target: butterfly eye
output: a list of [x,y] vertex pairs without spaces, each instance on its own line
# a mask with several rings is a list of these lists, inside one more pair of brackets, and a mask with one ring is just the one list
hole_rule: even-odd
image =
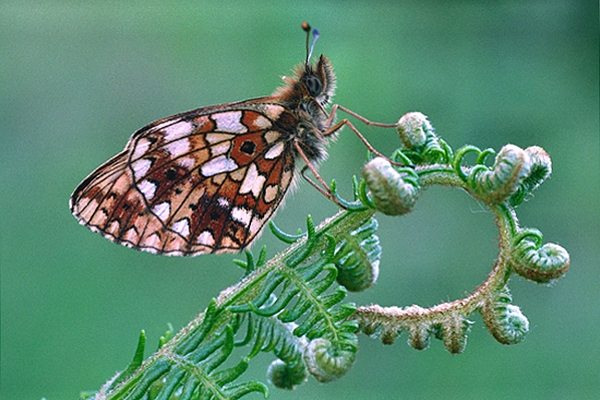
[[322,89],[322,82],[315,76],[313,75],[309,75],[304,78],[304,82],[311,96],[315,97],[319,95],[321,93]]

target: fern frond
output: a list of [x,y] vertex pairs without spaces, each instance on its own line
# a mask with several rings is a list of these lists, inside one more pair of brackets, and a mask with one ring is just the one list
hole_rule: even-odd
[[[482,315],[487,328],[501,344],[521,343],[529,331],[529,321],[514,304],[507,285],[511,274],[515,273],[538,283],[549,284],[563,276],[570,266],[570,257],[566,250],[555,244],[543,242],[542,233],[535,228],[520,228],[514,209],[552,173],[550,158],[541,148],[533,147],[523,150],[513,145],[506,145],[498,152],[467,145],[455,152],[435,132],[427,118],[419,113],[409,113],[399,120],[398,129],[403,145],[389,159],[378,156],[365,165],[362,180],[353,179],[354,202],[340,199],[334,180],[329,189],[337,204],[348,208],[316,226],[308,216],[305,231],[292,236],[271,225],[274,234],[290,247],[268,260],[266,249],[262,249],[258,257],[246,250],[246,261],[234,261],[245,270],[241,280],[211,301],[206,310],[173,337],[170,330],[160,339],[158,351],[144,362],[145,335],[142,330],[134,357],[128,367],[112,379],[95,395],[95,399],[237,399],[253,391],[267,395],[267,386],[257,381],[239,381],[251,361],[260,352],[271,352],[276,358],[267,370],[268,381],[277,387],[291,389],[306,381],[309,375],[322,382],[334,381],[346,373],[356,359],[358,331],[378,337],[386,344],[392,344],[402,332],[408,333],[408,343],[416,349],[427,349],[431,338],[441,339],[447,350],[454,354],[463,352],[472,322],[468,318],[477,312]],[[486,206],[495,215],[499,233],[499,255],[493,269],[484,282],[465,298],[427,308],[414,305],[407,307],[356,306],[346,300],[348,291],[363,290],[373,285],[378,276],[381,247],[376,233],[377,223],[373,216],[377,210],[391,216],[411,212],[421,190],[432,185],[458,186]],[[476,165],[469,166],[464,161],[473,152]],[[496,153],[493,166],[486,166],[486,159]]]
[[[256,262],[253,255],[247,251],[246,260],[235,263],[245,269],[245,275],[239,283],[221,293],[217,299],[212,300],[206,310],[166,343],[162,341],[158,351],[140,366],[139,345],[134,361],[126,371],[107,383],[96,395],[96,399],[162,399],[184,399],[209,398],[234,399],[255,391],[267,394],[267,387],[258,381],[238,382],[249,362],[258,352],[271,351],[278,359],[270,369],[269,380],[278,386],[290,388],[305,381],[311,366],[317,365],[318,380],[330,380],[340,376],[352,365],[356,348],[357,322],[345,320],[354,313],[355,305],[344,302],[346,290],[335,284],[337,270],[333,262],[336,252],[343,244],[335,240],[371,221],[374,210],[343,211],[316,227],[309,217],[306,232],[283,252],[267,261],[264,248]],[[321,338],[331,345],[329,351],[317,353],[318,357],[307,362],[307,349],[311,347],[311,340]],[[248,354],[232,367],[223,368],[224,362],[231,359],[234,347],[240,347],[253,344]],[[341,365],[346,369],[322,373],[319,369],[321,364],[327,366],[330,359],[323,356],[333,353],[337,357],[335,365]],[[246,322],[246,336],[236,341],[234,335],[241,332]],[[318,348],[315,342],[311,348]]]

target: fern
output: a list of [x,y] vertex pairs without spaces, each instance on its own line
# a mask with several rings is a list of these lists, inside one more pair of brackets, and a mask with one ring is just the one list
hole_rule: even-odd
[[[341,355],[352,361],[356,349],[357,322],[347,319],[355,310],[353,303],[342,303],[346,296],[346,289],[336,285],[337,270],[334,261],[338,244],[334,238],[357,224],[372,224],[372,210],[359,212],[344,211],[316,229],[309,217],[307,232],[285,251],[264,263],[264,249],[255,264],[253,255],[247,251],[247,262],[237,262],[246,269],[246,275],[237,285],[222,292],[218,298],[213,300],[205,311],[169,341],[144,363],[140,363],[145,339],[142,334],[134,360],[126,370],[110,381],[96,394],[96,398],[125,399],[154,398],[158,399],[237,398],[254,391],[267,393],[266,385],[258,382],[233,383],[246,369],[250,360],[260,351],[273,352],[284,364],[287,377],[292,380],[271,379],[281,387],[292,387],[306,379],[308,370],[324,381],[343,374],[350,366],[351,362],[343,363],[343,368],[336,362],[331,370],[329,354]],[[222,364],[231,356],[233,348],[247,345],[253,341],[254,345],[246,357],[242,358],[234,367],[221,369]],[[317,338],[329,344],[326,353],[312,354],[306,350]],[[245,338],[236,340],[233,333],[240,333],[245,325]]]
[[[354,199],[350,202],[338,197],[335,181],[330,188],[332,196],[345,209],[316,227],[308,216],[306,233],[290,235],[271,225],[272,233],[291,246],[267,261],[266,250],[262,249],[257,257],[246,251],[246,261],[235,261],[245,272],[241,280],[211,301],[206,310],[173,337],[171,328],[161,339],[158,350],[144,362],[145,334],[141,333],[134,357],[130,364],[95,393],[82,394],[81,398],[117,399],[236,399],[255,392],[268,396],[268,387],[263,383],[240,378],[257,354],[267,351],[276,357],[267,370],[268,381],[277,388],[292,389],[312,376],[322,382],[332,381],[344,375],[353,364],[357,350],[357,334],[361,332],[390,344],[403,332],[408,333],[408,342],[416,349],[428,348],[431,338],[441,339],[450,353],[463,353],[471,323],[468,318],[476,312],[480,313],[488,330],[501,344],[515,344],[525,339],[530,323],[513,302],[507,285],[513,272],[537,283],[550,284],[563,276],[570,264],[569,255],[562,247],[551,243],[543,244],[542,235],[537,229],[519,227],[515,208],[551,174],[550,158],[541,148],[533,147],[524,150],[512,145],[505,146],[497,155],[492,166],[486,166],[486,159],[495,152],[465,145],[456,152],[436,134],[426,117],[419,113],[409,113],[398,122],[398,130],[403,144],[389,160],[378,157],[365,164],[362,181],[353,180]],[[375,212],[399,216],[412,211],[421,190],[432,185],[454,186],[464,190],[495,214],[499,232],[499,253],[497,262],[485,281],[467,297],[428,308],[415,305],[408,307],[357,306],[346,300],[348,292],[366,290],[377,280],[381,248],[376,232]],[[472,152],[477,155],[474,166],[465,165],[464,157]]]

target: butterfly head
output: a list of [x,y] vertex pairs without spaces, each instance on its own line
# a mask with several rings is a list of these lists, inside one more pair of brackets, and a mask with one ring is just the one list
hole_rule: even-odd
[[274,95],[288,102],[289,109],[300,109],[306,112],[312,116],[317,116],[326,112],[322,109],[330,102],[334,94],[335,88],[335,77],[331,63],[326,56],[321,55],[315,63],[311,63],[311,58],[315,43],[320,34],[316,28],[312,30],[313,40],[309,47],[311,28],[309,24],[304,22],[301,27],[307,32],[306,47],[306,59],[304,63],[296,67],[294,71],[295,76],[289,77],[284,77],[285,86],[278,89]]
[[307,33],[306,42],[306,59],[303,68],[300,68],[295,72],[299,79],[303,99],[305,103],[311,100],[315,101],[321,106],[325,106],[333,96],[335,87],[335,78],[331,64],[325,56],[321,55],[315,66],[311,65],[310,61],[315,44],[321,33],[316,28],[312,30],[312,41],[309,47],[311,28],[309,24],[305,22],[302,25],[303,30]]
[[322,107],[327,105],[330,101],[334,94],[335,88],[335,77],[332,66],[327,56],[321,55],[319,59],[314,65],[306,63],[296,71],[298,78],[298,83],[304,105],[314,102],[318,103]]

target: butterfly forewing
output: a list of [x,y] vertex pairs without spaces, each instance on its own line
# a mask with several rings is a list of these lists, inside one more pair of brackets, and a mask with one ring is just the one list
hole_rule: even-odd
[[82,224],[112,240],[130,247],[166,255],[191,255],[213,252],[238,251],[246,246],[255,238],[282,200],[292,180],[294,165],[294,154],[290,147],[289,132],[282,131],[281,115],[286,115],[286,125],[294,125],[284,107],[265,98],[251,101],[198,109],[158,121],[143,128],[134,134],[124,151],[97,169],[75,191],[71,200],[72,211]]

